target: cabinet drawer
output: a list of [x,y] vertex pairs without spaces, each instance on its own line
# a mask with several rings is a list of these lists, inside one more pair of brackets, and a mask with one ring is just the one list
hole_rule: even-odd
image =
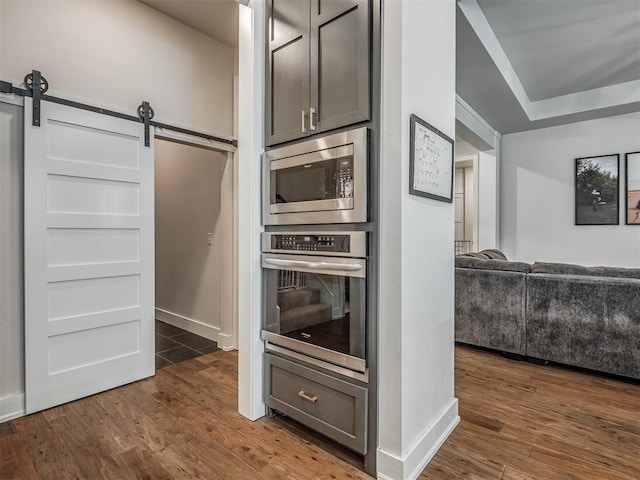
[[347,382],[273,355],[265,353],[265,401],[268,406],[279,411],[350,448],[362,454],[366,454],[366,441],[367,389]]

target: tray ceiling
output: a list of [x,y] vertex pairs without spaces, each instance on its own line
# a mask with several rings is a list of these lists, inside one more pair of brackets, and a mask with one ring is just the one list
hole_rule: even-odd
[[457,94],[501,134],[631,112],[640,110],[640,0],[459,0],[457,16]]

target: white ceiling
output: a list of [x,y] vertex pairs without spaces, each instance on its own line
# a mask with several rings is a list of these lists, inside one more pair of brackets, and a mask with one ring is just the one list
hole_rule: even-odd
[[230,46],[236,48],[238,43],[238,3],[234,0],[138,0],[143,3],[189,26]]
[[490,125],[503,134],[640,110],[640,0],[459,0],[457,19],[457,70],[456,93]]

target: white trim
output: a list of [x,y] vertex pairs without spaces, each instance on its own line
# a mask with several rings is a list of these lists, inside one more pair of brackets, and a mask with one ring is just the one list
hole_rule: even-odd
[[263,365],[264,343],[260,338],[262,297],[261,290],[260,234],[263,230],[261,223],[261,175],[259,159],[264,149],[263,133],[264,129],[263,101],[264,91],[264,28],[265,8],[264,1],[252,2],[252,8],[239,5],[238,84],[238,136],[240,140],[235,166],[234,200],[237,206],[235,239],[237,252],[237,277],[236,281],[237,299],[236,309],[238,321],[238,412],[252,421],[264,415],[266,410],[263,398]]
[[5,103],[23,107],[24,105],[24,97],[18,95],[12,94],[0,94],[0,103]]
[[[235,152],[237,148],[232,145],[221,142],[210,140],[197,136],[171,130],[157,127],[155,129],[155,138],[204,148],[212,150],[227,152]],[[219,136],[217,135],[210,134],[213,136]]]
[[195,334],[204,337],[213,341],[218,342],[221,329],[184,316],[158,308],[155,308],[156,319]]
[[492,148],[496,149],[496,139],[501,139],[501,134],[488,123],[463,99],[456,93],[456,119],[466,126],[470,130]]
[[476,0],[460,0],[457,4],[461,11],[465,16],[493,61],[525,112],[530,119],[530,114],[531,102],[514,69],[485,16]]
[[472,245],[473,250],[478,252],[479,238],[479,203],[480,199],[479,184],[479,154],[475,154],[472,161],[473,183],[473,222]]
[[218,346],[224,350],[237,349],[237,327],[234,301],[236,284],[233,280],[236,276],[235,270],[234,255],[235,220],[233,216],[236,211],[234,193],[234,174],[235,170],[234,153],[227,151],[227,161],[223,175],[221,197],[223,202],[233,205],[232,209],[225,209],[220,215],[220,220],[231,227],[224,230],[222,235],[223,251],[227,252],[221,264],[220,273],[222,279],[220,305],[220,332],[218,338]]
[[458,401],[455,397],[448,406],[444,409],[439,417],[413,446],[400,458],[395,455],[386,452],[379,448],[377,452],[377,478],[381,480],[416,480],[423,470],[441,447],[460,421],[458,413]]
[[589,90],[531,102],[529,112],[529,119],[533,121],[556,117],[594,110],[640,102],[640,79],[628,82]]
[[221,333],[219,333],[217,343],[219,348],[225,351],[229,351],[237,349],[235,337],[232,335]]
[[495,204],[496,212],[496,238],[496,244],[494,248],[501,249],[501,195],[502,189],[501,180],[502,176],[501,169],[501,139],[497,137],[496,142],[495,153],[496,169],[496,206]]
[[[471,167],[472,165],[473,160],[477,157],[477,154],[471,154],[469,155],[465,155],[455,156],[454,160],[455,168],[462,168]],[[462,165],[458,165],[458,163],[465,163]]]
[[25,415],[25,397],[24,393],[20,393],[8,397],[0,398],[0,423],[8,421]]

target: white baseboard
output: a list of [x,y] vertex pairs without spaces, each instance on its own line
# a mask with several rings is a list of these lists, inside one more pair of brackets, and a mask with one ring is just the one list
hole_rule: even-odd
[[460,421],[458,414],[458,401],[455,397],[439,417],[415,444],[402,459],[381,449],[377,450],[377,478],[381,480],[415,480],[430,461]]
[[24,394],[22,393],[0,399],[0,423],[8,421],[25,415],[25,401]]
[[225,351],[229,351],[237,349],[235,343],[235,339],[233,335],[224,334],[219,332],[217,344],[219,348]]
[[230,350],[235,348],[235,339],[231,336],[221,333],[220,328],[212,326],[196,320],[186,317],[159,308],[155,308],[156,319],[211,340],[217,342],[218,346],[224,350]]

